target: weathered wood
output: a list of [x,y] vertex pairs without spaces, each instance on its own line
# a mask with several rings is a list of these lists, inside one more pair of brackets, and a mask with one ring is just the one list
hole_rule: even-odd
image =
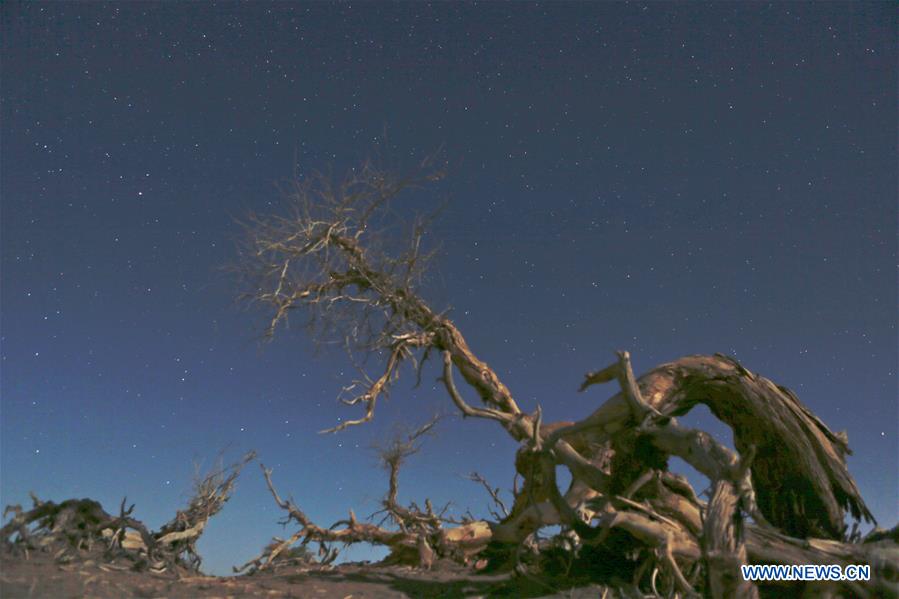
[[34,507],[26,512],[19,506],[10,506],[5,510],[15,515],[0,531],[0,543],[6,550],[26,552],[35,547],[46,549],[52,547],[62,555],[69,549],[90,552],[102,549],[100,559],[108,561],[121,557],[157,572],[198,571],[201,561],[196,545],[209,519],[219,512],[232,493],[234,484],[243,466],[256,457],[252,451],[236,464],[212,472],[196,482],[194,493],[186,509],[178,511],[175,516],[158,531],[152,532],[143,523],[132,516],[134,504],[127,508],[125,498],[121,503],[119,515],[113,516],[104,511],[98,502],[88,499],[71,499],[58,504],[51,501],[42,501],[32,494]]
[[[332,430],[372,420],[377,396],[394,383],[404,360],[421,364],[433,350],[443,355],[443,385],[460,415],[495,420],[520,446],[515,469],[524,482],[507,517],[479,528],[478,544],[490,539],[514,545],[525,545],[539,527],[560,523],[587,544],[622,543],[621,533],[630,536],[625,552],[644,555],[634,584],[654,593],[658,575],[641,578],[647,572],[661,572],[670,593],[691,594],[695,588],[710,596],[755,597],[755,588],[738,578],[738,565],[747,561],[782,563],[795,557],[795,547],[805,546],[803,560],[827,557],[823,546],[846,556],[862,550],[847,542],[845,518],[874,521],[845,463],[849,450],[845,435],[834,433],[789,391],[722,355],[683,357],[635,378],[628,353],[619,351],[614,364],[586,376],[579,390],[616,380],[622,389],[581,421],[545,424],[539,404],[532,414],[522,410],[506,383],[471,347],[455,323],[423,300],[414,282],[422,271],[420,230],[407,251],[392,256],[371,249],[379,245],[366,224],[410,182],[427,182],[428,175],[401,179],[364,165],[339,186],[320,180],[297,188],[294,215],[255,220],[249,228],[251,298],[275,310],[269,332],[296,307],[318,318],[341,314],[337,327],[361,354],[387,356],[387,364],[376,379],[362,382],[364,393],[346,403],[365,405],[366,414]],[[701,403],[733,431],[734,448],[727,447],[703,431],[684,428],[675,420]],[[667,472],[667,459],[678,455],[709,478],[713,491],[710,503],[702,503],[688,483]],[[437,539],[450,539],[450,530],[429,521],[429,538],[415,537],[415,541],[440,550]],[[556,465],[567,466],[573,481],[564,496],[555,484]],[[457,373],[481,402],[469,404],[453,380]],[[877,573],[879,580],[892,575],[891,557]],[[409,518],[396,506],[392,510],[401,530]],[[343,535],[360,539],[356,523]],[[388,530],[382,540],[393,542]]]
[[[686,415],[697,403],[707,405],[713,414],[733,430],[736,450],[742,454],[755,446],[755,456],[751,473],[759,508],[769,522],[791,535],[841,538],[845,531],[844,518],[847,510],[855,518],[873,521],[873,517],[865,504],[847,467],[845,458],[850,452],[844,435],[837,435],[809,411],[792,392],[748,371],[734,359],[718,354],[712,356],[692,356],[659,366],[639,378],[637,383],[646,402],[668,416]],[[631,414],[625,393],[618,393],[576,426],[581,431],[589,431],[595,441],[606,439],[628,427]]]
[[718,480],[714,485],[711,499],[705,512],[705,520],[703,530],[703,558],[707,568],[708,590],[711,596],[718,598],[753,599],[758,597],[758,591],[752,583],[744,580],[740,572],[740,566],[747,563],[747,557],[745,543],[743,536],[743,523],[739,511],[739,494],[732,482],[727,480]]

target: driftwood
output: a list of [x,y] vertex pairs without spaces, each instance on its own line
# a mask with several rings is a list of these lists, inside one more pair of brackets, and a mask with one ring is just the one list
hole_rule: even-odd
[[[320,176],[290,189],[290,214],[251,219],[239,269],[247,282],[247,299],[271,310],[266,333],[269,337],[293,314],[304,315],[311,334],[321,341],[343,341],[352,356],[383,358],[383,367],[372,375],[360,366],[361,378],[346,388],[345,404],[364,408],[361,415],[324,432],[336,432],[371,421],[378,403],[395,384],[405,363],[419,371],[432,355],[442,356],[442,384],[461,416],[493,420],[521,445],[515,467],[523,481],[507,517],[482,524],[475,534],[478,545],[534,546],[534,533],[544,526],[561,523],[578,553],[578,547],[614,552],[634,567],[631,585],[646,592],[723,597],[755,597],[760,588],[741,579],[740,564],[871,563],[873,579],[867,583],[833,583],[817,587],[854,595],[899,594],[895,538],[866,544],[847,534],[845,518],[874,522],[847,468],[848,442],[845,433],[834,433],[789,391],[723,355],[691,356],[661,365],[636,379],[627,352],[619,352],[613,364],[586,376],[580,390],[615,380],[621,389],[585,419],[568,423],[543,423],[542,409],[524,412],[505,383],[471,348],[451,318],[427,304],[417,289],[429,255],[423,249],[423,227],[415,226],[406,249],[372,231],[390,216],[387,205],[400,195],[442,177],[442,170],[427,161],[416,175],[400,178],[366,163],[338,184]],[[410,531],[397,509],[391,530],[361,524],[351,516],[339,529],[315,527],[292,503],[281,501],[265,474],[276,501],[302,527],[293,539],[372,541],[391,546],[416,546],[441,534],[445,540],[461,527],[418,512],[428,534]],[[683,427],[676,419],[702,403],[734,432],[733,450],[704,432]],[[702,502],[687,481],[668,472],[669,456],[681,457],[710,480],[711,498]],[[564,495],[555,482],[555,467],[567,466],[573,480]],[[462,391],[473,392],[479,401],[472,405]],[[466,386],[461,391],[454,381],[457,375]]]
[[124,561],[138,569],[146,569],[157,573],[168,572],[176,574],[199,571],[201,559],[195,547],[209,519],[219,512],[230,497],[242,467],[256,457],[252,452],[245,455],[241,461],[225,468],[217,469],[196,480],[193,495],[186,509],[178,511],[173,519],[154,533],[132,515],[134,504],[126,508],[127,501],[123,498],[118,516],[109,515],[98,502],[88,499],[70,499],[58,504],[51,501],[42,501],[32,493],[33,508],[27,511],[16,505],[7,507],[4,514],[13,516],[0,530],[0,542],[4,551],[27,557],[32,550],[51,551],[59,562],[91,558],[107,562]]

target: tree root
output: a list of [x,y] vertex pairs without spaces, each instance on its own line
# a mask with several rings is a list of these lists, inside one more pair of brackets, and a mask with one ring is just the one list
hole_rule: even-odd
[[54,553],[57,561],[70,561],[78,557],[109,563],[122,561],[137,569],[178,574],[199,571],[201,560],[195,548],[208,520],[220,511],[232,493],[235,482],[243,466],[256,457],[252,451],[236,464],[213,471],[196,482],[193,496],[185,510],[179,510],[173,519],[156,532],[152,532],[141,522],[131,516],[135,505],[126,508],[126,498],[122,501],[118,516],[109,515],[98,502],[88,499],[70,499],[58,504],[51,501],[42,501],[32,494],[33,508],[27,511],[16,505],[7,507],[3,515],[13,514],[11,520],[0,529],[0,543],[5,552],[27,556],[29,551],[40,550]]

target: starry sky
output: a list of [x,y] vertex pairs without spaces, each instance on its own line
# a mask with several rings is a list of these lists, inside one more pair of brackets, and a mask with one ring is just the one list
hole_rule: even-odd
[[[277,183],[299,170],[348,168],[376,148],[402,163],[441,147],[451,164],[448,181],[411,202],[409,210],[449,202],[432,232],[442,251],[422,292],[436,309],[448,308],[476,352],[496,369],[525,410],[541,405],[547,420],[580,418],[614,391],[575,392],[584,373],[609,364],[617,348],[631,351],[637,373],[686,354],[724,352],[792,390],[834,430],[847,430],[854,451],[849,467],[881,525],[897,520],[897,290],[896,19],[891,3],[357,3],[6,3],[2,4],[2,331],[1,503],[27,502],[29,489],[48,499],[91,496],[113,512],[124,494],[137,505],[135,515],[157,528],[188,500],[195,462],[209,468],[223,449],[228,459],[255,448],[281,490],[321,523],[376,510],[387,483],[370,447],[400,423],[419,424],[438,411],[448,415],[401,474],[401,499],[443,502],[486,516],[487,494],[463,476],[476,469],[497,485],[512,487],[514,443],[491,422],[460,421],[430,371],[418,390],[408,372],[371,424],[327,437],[316,432],[356,413],[334,399],[352,373],[344,353],[319,351],[298,330],[284,331],[271,344],[259,344],[260,315],[239,308],[233,279],[221,268],[235,259],[236,218],[278,207]],[[199,545],[209,571],[221,573],[255,555],[282,528],[259,471],[252,465]],[[712,426],[701,412],[685,422]],[[355,548],[352,559],[379,553]]]

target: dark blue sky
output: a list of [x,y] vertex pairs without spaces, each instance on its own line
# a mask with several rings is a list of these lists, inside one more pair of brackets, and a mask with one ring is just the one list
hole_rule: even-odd
[[[448,398],[429,382],[414,392],[408,375],[369,426],[326,437],[315,432],[355,413],[334,401],[352,371],[343,354],[317,354],[300,332],[287,332],[263,348],[256,341],[260,322],[233,304],[237,289],[219,267],[234,259],[235,217],[270,210],[278,198],[274,183],[291,175],[295,155],[302,169],[347,166],[367,155],[386,129],[389,155],[400,162],[442,146],[453,167],[446,185],[412,203],[426,210],[448,196],[451,202],[433,231],[443,250],[425,294],[437,309],[448,306],[476,352],[499,372],[525,410],[541,404],[549,420],[582,417],[613,391],[574,392],[584,373],[610,363],[613,349],[630,349],[638,372],[685,354],[723,352],[791,389],[834,430],[846,429],[855,452],[849,466],[882,525],[897,520],[897,286],[896,23],[893,3],[438,4],[6,3],[2,5],[2,441],[2,503],[26,502],[29,489],[50,500],[91,495],[112,511],[125,493],[137,506],[135,515],[157,527],[188,499],[193,460],[256,448],[280,487],[322,523],[375,509],[387,483],[368,447],[401,420],[416,425],[440,409],[452,415]],[[514,443],[496,426],[452,416],[401,473],[401,498],[449,501],[485,514],[486,494],[459,476],[476,469],[503,486],[511,486]],[[254,555],[278,529],[278,513],[254,467],[199,546],[217,573]]]

